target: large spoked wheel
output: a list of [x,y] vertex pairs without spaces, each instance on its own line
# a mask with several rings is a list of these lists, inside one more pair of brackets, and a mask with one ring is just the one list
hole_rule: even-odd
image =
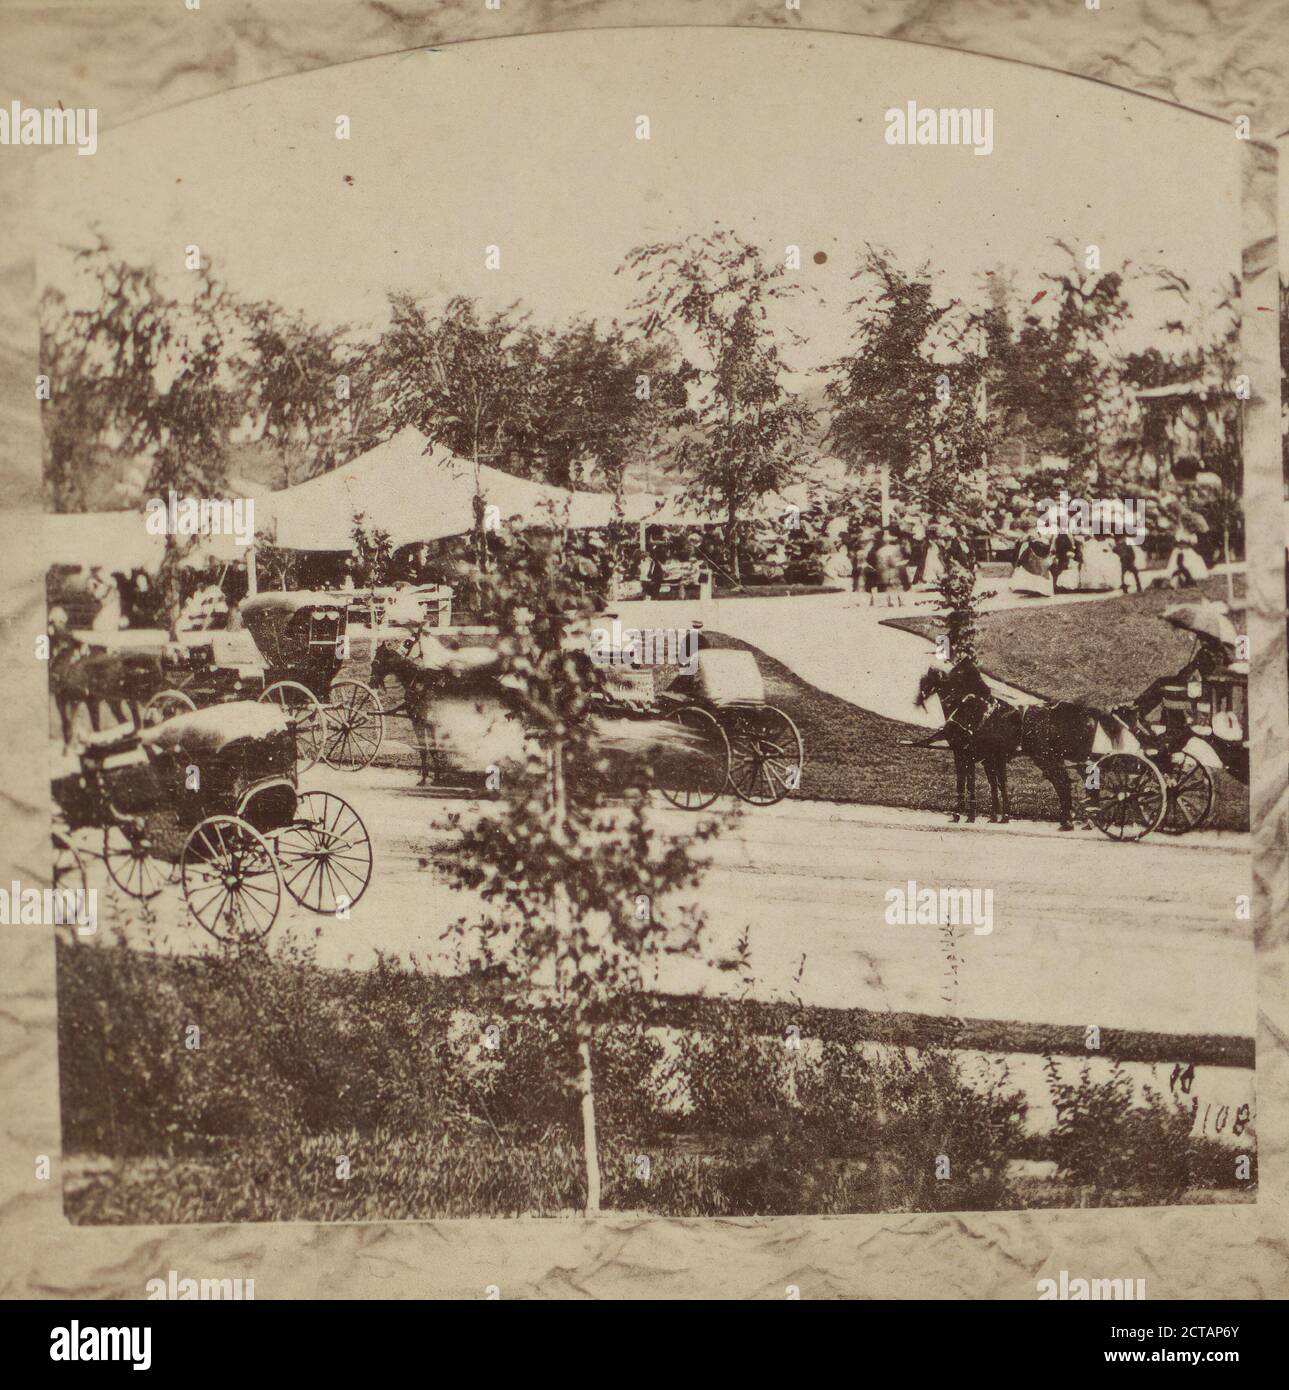
[[353,907],[363,895],[371,879],[373,859],[370,837],[358,813],[340,797],[323,791],[306,791],[299,795],[294,821],[275,836],[275,849],[284,887],[297,902],[315,913],[335,915]]
[[1174,754],[1163,769],[1167,791],[1167,809],[1160,829],[1166,834],[1179,835],[1199,828],[1207,821],[1213,810],[1216,792],[1214,779],[1210,769],[1192,755],[1183,751]]
[[281,899],[281,879],[273,850],[263,836],[246,821],[237,816],[219,815],[204,819],[190,832],[181,855],[181,881],[184,898],[191,914],[208,933],[223,943],[243,944],[262,940],[275,922]]
[[195,711],[197,707],[193,699],[184,691],[172,688],[160,691],[151,697],[141,711],[141,722],[144,727],[151,727],[177,715]]
[[327,733],[323,756],[328,765],[339,770],[360,770],[374,761],[383,740],[384,722],[382,705],[375,691],[362,681],[347,678],[334,682],[330,688],[330,702],[326,709]]
[[171,876],[171,865],[156,855],[146,833],[130,825],[113,824],[105,827],[103,857],[109,877],[126,894],[141,901],[148,901],[159,893]]
[[1167,790],[1163,776],[1153,764],[1141,756],[1130,753],[1111,753],[1095,763],[1096,785],[1091,791],[1088,815],[1093,824],[1107,837],[1121,841],[1138,840],[1159,827],[1167,810]]
[[731,749],[731,783],[737,795],[744,801],[761,806],[773,805],[800,787],[804,760],[804,747],[799,731],[789,716],[773,706],[748,706],[732,711],[725,725]]
[[670,749],[659,762],[659,789],[667,800],[681,809],[700,810],[710,806],[724,791],[729,780],[730,748],[724,730],[709,712],[698,706],[683,706],[670,716],[671,722],[679,723],[686,732],[685,747],[678,749]]
[[275,705],[295,723],[298,772],[306,772],[318,762],[323,753],[327,734],[327,717],[322,705],[312,691],[298,681],[284,680],[270,685],[258,696],[258,702]]

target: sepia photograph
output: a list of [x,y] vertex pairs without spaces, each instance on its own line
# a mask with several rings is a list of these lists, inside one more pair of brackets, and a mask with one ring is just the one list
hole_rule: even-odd
[[[1246,1283],[1181,1230],[1260,1240],[1257,1050],[1268,903],[1284,900],[1285,673],[1281,555],[1289,556],[1289,493],[1265,447],[1284,414],[1264,365],[1273,318],[1288,362],[1289,298],[1260,219],[1288,206],[1268,127],[1069,63],[1007,60],[983,46],[815,31],[786,27],[602,27],[529,34],[477,17],[464,42],[380,42],[304,66],[267,64],[114,113],[16,87],[0,109],[0,160],[36,145],[27,194],[35,422],[21,690],[9,685],[13,754],[40,770],[7,812],[48,858],[7,874],[0,902],[12,935],[47,928],[55,1152],[42,1155],[66,1267],[79,1240],[193,1232],[211,1260],[135,1259],[120,1297],[160,1301],[310,1297],[321,1254],[301,1253],[291,1292],[236,1243],[345,1228],[451,1230],[465,1291],[350,1289],[344,1297],[585,1297],[464,1255],[476,1232],[499,1252],[514,1234],[611,1259],[595,1231],[684,1230],[686,1280],[607,1297],[903,1297],[894,1264],[865,1292],[803,1257],[742,1293],[704,1283],[704,1233],[775,1231],[774,1221],[876,1217],[943,1234],[950,1262],[986,1223],[1024,1216],[1037,1244],[990,1297],[1069,1301],[1284,1297],[1265,1264]],[[1110,1208],[1141,1243],[1063,1250],[1057,1234]],[[50,1359],[112,1359],[72,1322]],[[1176,1220],[1175,1265],[1143,1253]]]
[[[701,1216],[1251,1201],[1256,1193],[1242,488],[1238,419],[1239,238],[1226,130],[1178,114],[927,54],[882,55],[882,90],[987,93],[986,108],[856,101],[852,53],[815,57],[810,98],[777,105],[750,79],[780,35],[564,36],[402,55],[264,87],[140,124],[88,164],[48,166],[40,278],[49,530],[49,673],[57,883],[96,898],[96,919],[61,932],[58,968],[65,1211],[78,1223],[559,1215],[607,1209]],[[825,184],[790,157],[802,130],[847,177]],[[1122,196],[1144,159],[1177,202]],[[719,80],[719,108],[681,79],[690,64]],[[1196,210],[1184,193],[1193,180],[1229,193]],[[469,92],[489,94],[486,122],[460,115]],[[620,106],[626,66],[641,115]]]

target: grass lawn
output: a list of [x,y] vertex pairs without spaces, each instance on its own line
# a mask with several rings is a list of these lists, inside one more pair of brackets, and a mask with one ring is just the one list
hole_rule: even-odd
[[[1185,591],[1155,589],[1139,594],[1118,595],[1093,602],[1036,606],[984,613],[980,618],[978,643],[979,663],[988,674],[1042,698],[1075,700],[1107,708],[1134,698],[1153,680],[1182,666],[1194,640],[1161,620],[1161,613],[1170,605],[1202,599],[1226,599],[1226,578],[1216,575]],[[941,619],[929,615],[891,619],[888,624],[932,639],[945,631]],[[1235,576],[1236,601],[1244,599],[1244,575]],[[1231,617],[1238,631],[1245,631],[1242,611]]]

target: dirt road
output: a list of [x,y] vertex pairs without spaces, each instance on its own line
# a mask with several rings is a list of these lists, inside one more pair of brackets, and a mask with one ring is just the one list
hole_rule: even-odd
[[[671,960],[657,973],[656,987],[673,992],[743,993],[815,1004],[1174,1032],[1252,1034],[1255,996],[1250,923],[1237,918],[1236,897],[1250,892],[1246,837],[1213,832],[1120,845],[1083,830],[1065,834],[1044,823],[952,825],[930,812],[792,801],[773,808],[750,808],[706,850],[713,862],[696,896],[707,916],[707,960],[731,954],[746,934],[751,976],[718,970],[704,960]],[[442,936],[452,921],[477,914],[479,903],[450,887],[432,860],[451,813],[476,814],[479,803],[416,790],[406,770],[373,768],[349,775],[314,769],[302,781],[339,792],[361,812],[376,848],[374,883],[346,922],[284,906],[276,931],[317,929],[320,964],[366,966],[377,949],[417,958],[429,969],[458,970],[459,944]],[[938,925],[886,920],[893,891],[916,897],[925,888],[977,889],[975,920],[947,935]],[[176,890],[167,888],[156,906],[174,949],[206,949],[206,935],[185,920]],[[682,835],[693,825],[690,816],[659,803],[658,826]]]

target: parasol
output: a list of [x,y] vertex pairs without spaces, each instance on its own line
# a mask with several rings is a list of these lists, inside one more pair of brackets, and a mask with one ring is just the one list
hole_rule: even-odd
[[1221,643],[1234,649],[1237,639],[1235,627],[1220,605],[1212,602],[1201,602],[1174,605],[1164,610],[1162,618],[1172,626]]

